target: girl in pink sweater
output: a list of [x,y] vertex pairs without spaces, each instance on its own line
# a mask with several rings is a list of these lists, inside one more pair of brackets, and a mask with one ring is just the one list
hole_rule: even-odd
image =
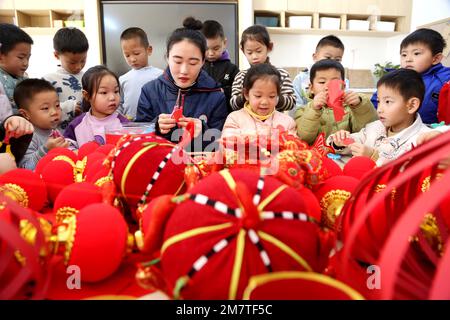
[[279,71],[274,67],[269,64],[256,64],[249,69],[244,79],[243,88],[243,92],[246,102],[243,108],[229,114],[224,125],[222,133],[222,137],[232,136],[253,135],[257,135],[272,136],[280,125],[285,130],[294,135],[296,134],[296,125],[294,120],[289,116],[275,109],[279,99],[281,89],[281,77]]

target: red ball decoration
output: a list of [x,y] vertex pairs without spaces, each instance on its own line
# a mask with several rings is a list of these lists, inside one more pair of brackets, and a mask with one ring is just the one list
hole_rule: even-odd
[[100,146],[97,142],[93,141],[91,141],[82,145],[78,150],[78,159],[82,160],[86,156],[96,151]]
[[43,157],[40,159],[34,171],[38,174],[40,175],[41,174],[44,167],[51,161],[56,158],[56,159],[63,160],[70,162],[71,160],[74,164],[78,159],[78,156],[72,151],[66,148],[62,148],[58,147],[51,150]]
[[0,300],[17,299],[44,299],[46,292],[46,279],[48,278],[50,269],[47,264],[48,260],[44,258],[49,252],[43,231],[40,224],[34,213],[30,210],[23,207],[8,197],[0,194],[0,260],[1,264],[0,273]]
[[101,146],[96,149],[96,152],[99,152],[104,154],[107,155],[111,152],[112,149],[114,149],[115,145],[111,144],[106,144]]
[[344,175],[345,175],[356,178],[356,179],[361,180],[364,175],[370,172],[375,168],[377,167],[375,162],[371,159],[369,157],[363,156],[358,156],[350,159],[344,167],[343,171]]
[[137,137],[119,147],[111,164],[113,179],[118,190],[123,195],[131,209],[134,212],[139,203],[144,204],[154,197],[165,194],[179,194],[183,193],[185,189],[184,176],[184,170],[187,164],[190,160],[186,153],[167,140],[154,136]]
[[343,207],[352,194],[359,182],[357,179],[347,176],[335,176],[326,180],[316,189],[315,194],[316,197],[319,201],[322,213],[322,219],[321,219],[325,226],[331,229],[335,229],[336,218],[340,215]]
[[97,164],[98,161],[101,161],[102,164],[106,157],[106,155],[104,154],[96,151],[86,156],[86,161],[85,166],[83,170],[83,177],[86,178],[87,172],[88,172],[92,169],[90,168],[95,165],[96,168],[98,168],[96,164]]
[[39,175],[27,169],[14,169],[0,176],[0,192],[16,201],[24,207],[27,207],[33,210],[38,211],[42,209],[46,203],[47,195],[46,185]]
[[269,274],[260,275],[252,277],[244,293],[244,300],[364,300],[363,296],[351,287],[337,280],[322,274],[311,272],[294,272],[276,272]]
[[344,174],[342,170],[338,164],[334,161],[331,159],[327,157],[323,157],[322,161],[323,161],[322,165],[324,168],[325,171],[326,169],[327,175],[326,173],[327,178],[332,178],[330,177],[342,175]]
[[55,200],[54,205],[53,211],[56,216],[57,221],[62,221],[66,217],[70,215],[75,214],[80,210],[88,205],[102,202],[102,196],[101,191],[99,187],[91,183],[87,182],[82,182],[80,183],[74,183],[65,187],[58,195]]
[[50,161],[45,167],[42,172],[42,178],[46,184],[48,196],[49,200],[53,203],[61,190],[65,187],[75,182],[75,177],[73,167],[69,162],[56,160],[58,161]]
[[115,208],[106,204],[92,204],[81,209],[77,215],[69,218],[69,233],[72,232],[73,240],[66,243],[65,259],[66,265],[77,265],[81,271],[81,281],[92,282],[100,281],[110,276],[118,269],[127,250],[128,238],[128,230],[126,222],[120,212]]
[[200,181],[187,194],[174,198],[166,195],[154,199],[144,211],[141,223],[144,238],[143,251],[147,253],[160,252],[161,270],[166,282],[169,293],[187,299],[241,299],[251,277],[257,275],[280,271],[322,271],[325,265],[322,257],[328,258],[328,254],[321,251],[319,236],[318,216],[312,216],[308,202],[299,195],[299,191],[285,185],[271,176],[260,177],[257,173],[248,170],[236,169],[214,173]]

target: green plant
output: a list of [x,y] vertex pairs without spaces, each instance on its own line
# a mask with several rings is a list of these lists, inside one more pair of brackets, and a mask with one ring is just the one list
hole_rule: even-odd
[[385,64],[383,65],[379,63],[374,64],[375,68],[373,74],[378,78],[380,78],[389,71],[386,70],[389,69],[399,69],[400,67],[400,65],[395,65],[391,62],[385,62]]

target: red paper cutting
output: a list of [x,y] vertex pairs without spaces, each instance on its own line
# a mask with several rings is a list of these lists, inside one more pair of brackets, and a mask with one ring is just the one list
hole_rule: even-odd
[[343,105],[343,99],[345,84],[343,80],[333,79],[328,84],[328,95],[327,106],[333,109],[334,116],[336,121],[341,121],[345,113]]

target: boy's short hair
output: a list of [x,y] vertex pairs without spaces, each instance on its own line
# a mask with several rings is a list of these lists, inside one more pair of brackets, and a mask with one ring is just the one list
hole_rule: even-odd
[[13,97],[15,102],[19,109],[23,109],[28,110],[30,103],[33,99],[36,94],[43,92],[52,91],[57,92],[55,88],[47,81],[43,79],[30,78],[22,81],[16,86],[14,92]]
[[222,39],[225,39],[225,36],[224,31],[222,25],[218,22],[214,20],[207,20],[203,22],[202,30],[201,30],[204,35],[207,39],[213,39],[219,37]]
[[0,23],[0,54],[4,54],[4,55],[13,50],[16,45],[20,43],[27,43],[31,45],[33,44],[33,40],[27,33],[18,27],[12,24]]
[[67,28],[62,28],[58,30],[54,36],[53,41],[53,46],[55,51],[59,53],[63,53],[67,52],[72,53],[83,53],[88,51],[89,47],[88,41],[84,33],[80,30],[76,28],[70,27],[65,27]]
[[149,47],[149,41],[146,33],[143,29],[136,27],[130,27],[123,31],[120,37],[120,40],[129,40],[135,38],[139,38],[139,39],[141,43],[145,48]]
[[326,59],[318,61],[312,65],[310,72],[310,82],[312,83],[315,78],[317,72],[330,69],[334,69],[340,72],[341,76],[341,79],[344,80],[345,78],[345,70],[341,63],[335,60],[331,59]]
[[410,69],[399,69],[386,73],[377,83],[377,88],[383,85],[388,88],[398,91],[405,101],[409,100],[409,99],[414,97],[419,98],[422,104],[425,92],[425,86],[422,77],[419,73],[414,70]]
[[442,35],[438,32],[434,30],[425,28],[421,28],[413,32],[403,39],[400,46],[400,51],[406,47],[412,44],[420,43],[424,44],[429,47],[432,52],[433,56],[439,53],[442,53],[446,46],[446,42]]
[[328,35],[319,40],[319,41],[316,47],[316,52],[321,48],[325,46],[331,46],[335,48],[342,49],[344,52],[344,46],[341,40],[337,37],[333,35]]

